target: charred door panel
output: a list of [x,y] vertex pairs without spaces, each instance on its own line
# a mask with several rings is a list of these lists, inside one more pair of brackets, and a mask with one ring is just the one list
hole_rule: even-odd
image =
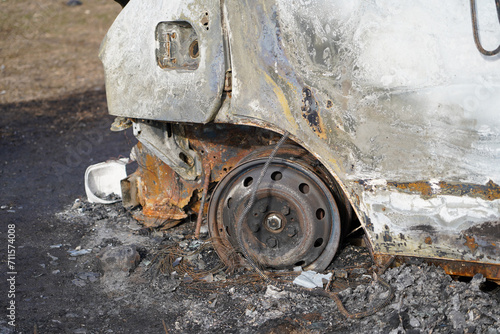
[[215,0],[203,1],[139,1],[131,0],[118,16],[103,42],[100,54],[105,70],[108,107],[112,115],[135,118],[206,123],[212,119],[220,107],[225,77],[224,53],[219,2]]
[[[313,153],[340,179],[369,235],[376,253],[500,263],[500,256],[496,244],[476,231],[500,218],[500,199],[493,195],[500,184],[500,118],[497,113],[500,102],[500,58],[487,58],[478,52],[474,43],[469,2],[419,0],[386,2],[325,0],[292,2],[283,0],[238,1],[228,0],[225,4],[229,29],[233,83],[231,107],[224,119],[290,132],[293,138]],[[481,35],[487,45],[499,45],[500,33],[494,1],[484,1],[477,8],[481,23]],[[404,184],[416,184],[415,189],[404,188]],[[496,241],[500,236],[497,230],[493,237]]]

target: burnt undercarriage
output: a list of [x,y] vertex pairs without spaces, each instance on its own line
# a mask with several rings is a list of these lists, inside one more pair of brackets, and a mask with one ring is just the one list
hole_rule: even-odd
[[[245,257],[262,268],[289,269],[298,266],[319,271],[324,270],[333,259],[341,239],[350,228],[354,215],[349,203],[327,171],[313,156],[290,140],[283,144],[268,163],[271,152],[280,138],[279,134],[253,127],[222,124],[194,125],[183,125],[146,121],[134,123],[134,132],[140,142],[133,150],[133,155],[139,166],[136,172],[122,182],[123,202],[125,207],[131,208],[139,205],[143,208],[134,216],[143,222],[146,227],[164,229],[174,226],[188,218],[198,220],[197,232],[203,221],[207,222],[218,254],[228,266],[243,265]],[[250,208],[246,208],[252,195],[256,198]]]

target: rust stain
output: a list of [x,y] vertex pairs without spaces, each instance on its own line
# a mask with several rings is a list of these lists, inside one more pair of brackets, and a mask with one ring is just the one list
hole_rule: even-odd
[[424,242],[429,245],[433,244],[432,243],[432,238],[429,236],[425,238]]
[[[422,260],[429,264],[442,267],[447,274],[451,275],[471,277],[480,272],[485,278],[496,281],[500,281],[500,264],[493,264],[469,261],[458,261],[437,259],[425,258],[419,258],[407,256],[396,256],[393,263],[393,266],[397,266],[406,263],[411,263],[417,259]],[[375,263],[380,267],[382,267],[392,259],[392,255],[378,253],[373,255]]]
[[321,138],[326,140],[326,135],[324,126],[320,115],[319,114],[319,108],[318,104],[311,91],[308,87],[304,87],[302,91],[302,96],[303,96],[301,109],[302,113],[302,117],[306,120],[313,131]]
[[478,247],[478,245],[475,240],[475,238],[470,236],[464,235],[465,239],[466,237],[466,242],[463,244],[466,246],[470,249],[472,253],[474,253]]
[[404,183],[391,181],[386,183],[387,185],[406,193],[421,194],[425,199],[439,195],[468,196],[481,198],[485,200],[493,200],[500,199],[500,186],[490,180],[489,182],[484,185],[477,184],[438,182],[439,187],[438,191],[434,191],[430,183],[426,181],[402,182]]
[[429,183],[424,181],[418,181],[416,182],[401,183],[395,182],[387,182],[388,187],[389,186],[394,187],[403,192],[408,193],[418,193],[423,195],[424,196],[431,196],[432,194],[432,189]]
[[197,152],[205,166],[210,166],[210,168],[204,168],[204,172],[199,179],[192,181],[185,180],[166,164],[158,158],[153,155],[138,142],[137,149],[137,161],[139,166],[134,175],[138,176],[137,195],[139,202],[142,207],[142,212],[136,214],[135,218],[141,221],[146,227],[167,229],[174,226],[190,216],[198,214],[203,187],[202,180],[206,179],[206,170],[210,173],[209,178],[211,182],[218,182],[241,160],[251,152],[262,146],[266,146],[277,140],[277,136],[264,135],[261,129],[228,125],[213,124],[203,126],[193,125],[185,128],[185,136],[193,150]]

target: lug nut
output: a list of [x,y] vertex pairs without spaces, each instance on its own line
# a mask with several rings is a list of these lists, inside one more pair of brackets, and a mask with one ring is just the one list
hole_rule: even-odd
[[283,215],[288,215],[290,212],[290,208],[286,205],[282,207],[281,211]]
[[277,242],[276,238],[272,237],[270,237],[266,240],[266,244],[271,248],[275,248],[277,246]]
[[297,235],[297,228],[293,227],[292,228],[288,230],[287,236],[290,238],[291,238]]
[[282,222],[281,218],[277,215],[275,214],[271,214],[271,215],[267,217],[266,222],[268,227],[272,230],[279,230],[282,226]]

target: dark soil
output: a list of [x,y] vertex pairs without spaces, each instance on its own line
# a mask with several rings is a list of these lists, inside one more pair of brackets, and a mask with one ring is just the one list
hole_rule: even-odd
[[[130,131],[115,133],[108,130],[113,118],[107,115],[105,95],[101,89],[57,99],[0,105],[1,161],[0,177],[2,189],[0,197],[1,310],[0,333],[329,333],[500,333],[500,294],[495,285],[490,285],[479,276],[468,282],[453,280],[440,269],[421,264],[389,269],[382,277],[394,288],[395,296],[387,305],[374,314],[361,319],[348,319],[341,313],[333,300],[293,284],[294,274],[273,274],[267,283],[253,272],[241,270],[231,273],[216,269],[220,262],[206,239],[202,242],[191,239],[195,223],[188,221],[168,231],[154,231],[143,229],[119,203],[105,206],[87,203],[84,194],[83,176],[88,165],[128,155],[135,141]],[[333,273],[332,290],[338,292],[346,308],[353,313],[374,309],[391,295],[385,286],[374,282],[372,264],[366,248],[349,244],[342,249],[328,270]],[[15,274],[8,274],[7,262],[8,226],[15,224]],[[9,325],[6,311],[10,298],[6,298],[10,286],[6,280],[15,275],[15,328]]]

